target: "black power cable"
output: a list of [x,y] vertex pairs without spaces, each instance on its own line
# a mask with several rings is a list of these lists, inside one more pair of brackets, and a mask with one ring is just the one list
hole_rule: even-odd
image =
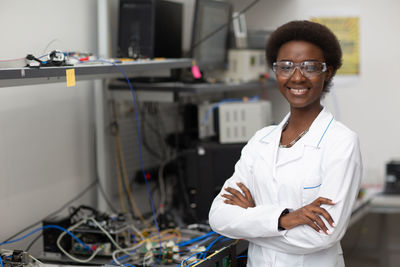
[[31,248],[39,239],[43,234],[43,232],[42,232],[32,240],[29,244],[25,250],[26,252],[30,252],[29,251]]

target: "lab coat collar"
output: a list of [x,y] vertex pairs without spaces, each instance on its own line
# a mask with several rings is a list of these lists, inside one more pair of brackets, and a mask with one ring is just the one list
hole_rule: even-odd
[[311,146],[316,148],[320,148],[324,143],[322,142],[333,121],[334,121],[334,116],[324,107],[311,125],[307,134],[303,136],[300,140],[302,140],[302,143],[307,146]]
[[304,148],[307,146],[317,149],[321,147],[322,141],[331,124],[333,120],[333,115],[325,108],[323,108],[310,127],[308,132],[300,139],[296,145],[291,148],[291,155],[283,161],[277,162],[277,155],[280,141],[281,137],[282,128],[283,128],[290,115],[290,113],[286,115],[279,125],[275,127],[269,132],[260,139],[260,143],[261,142],[265,144],[272,145],[271,149],[264,149],[261,155],[263,159],[269,161],[271,159],[275,166],[272,171],[273,179],[276,179],[276,168],[287,163],[298,159],[302,157],[304,153]]
[[260,142],[265,143],[271,143],[275,140],[278,139],[280,140],[282,129],[284,125],[288,119],[290,115],[290,113],[288,113],[280,123],[272,129],[265,135],[260,139]]
[[[323,143],[323,139],[331,124],[334,118],[332,114],[324,107],[316,118],[311,125],[307,134],[302,137],[302,138],[298,141],[307,146],[312,146],[318,148],[320,148]],[[279,143],[282,130],[286,122],[290,116],[289,112],[282,121],[275,127],[269,132],[260,139],[260,142],[265,143],[269,143],[278,142]]]

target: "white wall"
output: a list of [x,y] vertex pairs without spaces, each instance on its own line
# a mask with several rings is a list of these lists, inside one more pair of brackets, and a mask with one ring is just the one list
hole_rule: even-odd
[[[306,19],[318,15],[358,15],[360,19],[360,64],[361,74],[354,79],[347,79],[337,76],[334,80],[334,91],[326,96],[326,104],[335,115],[350,128],[357,132],[360,138],[365,169],[364,182],[370,184],[383,183],[384,179],[386,162],[393,158],[400,159],[400,125],[399,121],[400,109],[400,92],[397,80],[400,68],[400,52],[399,47],[400,37],[398,30],[400,23],[400,1],[394,0],[377,1],[373,0],[356,0],[352,1],[340,0],[333,1],[327,0],[262,0],[246,14],[246,20],[249,28],[258,29],[274,29],[284,23],[294,19]],[[276,114],[279,118],[288,110],[277,90],[269,90],[276,110]],[[232,0],[236,10],[240,10],[251,1]],[[334,107],[336,101],[338,109]]]
[[[93,150],[94,146],[93,95],[93,82],[77,82],[77,87],[67,88],[65,84],[51,84],[32,86],[0,88],[0,209],[1,213],[0,228],[0,242],[18,231],[61,207],[67,201],[81,191],[95,179]],[[25,0],[1,0],[0,5],[0,25],[1,39],[0,60],[25,57],[29,53],[39,56],[55,49],[65,51],[96,52],[97,46],[96,1],[67,0],[41,0],[37,1]],[[87,204],[94,203],[94,194],[89,194],[83,199]],[[25,248],[19,244],[15,247]]]

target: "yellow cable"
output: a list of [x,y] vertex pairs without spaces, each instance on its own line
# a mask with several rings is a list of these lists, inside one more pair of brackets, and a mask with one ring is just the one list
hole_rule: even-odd
[[169,229],[166,229],[161,232],[161,233],[165,234],[163,233],[175,233],[177,238],[177,242],[179,242],[181,239],[181,234],[178,229],[174,229],[173,228]]
[[[119,158],[119,153],[117,143],[117,138],[116,140],[117,134],[114,134],[115,152],[115,159],[116,163],[117,175],[118,186],[119,196],[122,212],[125,213],[127,212],[124,201],[123,194],[122,181],[121,172],[119,164],[120,159]],[[114,100],[113,102],[113,111],[115,115],[116,113]],[[114,114],[114,118],[115,120],[115,116]]]
[[[170,229],[166,229],[160,232],[161,241],[163,241],[171,239],[171,237],[171,235],[166,235],[170,233],[172,233],[170,232],[177,234],[173,236],[172,237],[176,237],[178,243],[181,239],[181,235],[180,232],[176,229],[172,229],[172,228]],[[157,235],[153,235],[155,236],[148,237],[147,240],[152,241],[159,240],[159,236]]]
[[121,171],[118,163],[119,159],[119,154],[116,148],[115,151],[116,155],[116,159],[117,167],[116,165],[117,171],[118,185],[119,197],[121,205],[122,212],[125,213],[127,212],[124,201],[123,195],[122,182]]
[[[215,255],[228,248],[228,245],[227,247],[224,247],[218,250],[206,257],[206,259],[204,259],[200,262],[193,265],[192,265],[193,267],[198,265],[204,261],[205,261],[211,258]],[[231,244],[229,246],[236,245],[239,241],[239,239],[236,240]]]
[[[120,138],[118,131],[116,131],[115,136],[116,147],[119,153],[119,162],[121,166],[122,170],[122,175],[123,179],[128,195],[130,202],[135,213],[139,218],[146,226],[151,227],[151,225],[147,222],[138,208],[132,194],[129,183],[128,178],[127,170],[126,166]],[[115,123],[118,123],[118,118],[115,106],[115,101],[113,101],[113,107],[114,119]]]
[[123,153],[121,147],[121,143],[119,135],[117,139],[120,149],[120,162],[122,166],[123,176],[123,180],[125,184],[125,186],[128,192],[128,197],[131,203],[135,213],[139,218],[146,226],[151,227],[151,226],[146,220],[138,208],[132,194],[129,183],[128,178],[127,170]]

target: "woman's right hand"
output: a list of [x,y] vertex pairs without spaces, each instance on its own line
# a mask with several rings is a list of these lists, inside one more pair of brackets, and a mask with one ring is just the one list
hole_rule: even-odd
[[323,216],[328,223],[333,227],[335,227],[335,223],[330,215],[325,209],[320,207],[322,204],[331,205],[335,204],[330,199],[319,197],[311,203],[303,207],[292,212],[288,213],[280,218],[280,226],[287,230],[295,227],[299,225],[308,225],[318,232],[322,233],[322,231],[329,235],[330,233],[320,216]]

